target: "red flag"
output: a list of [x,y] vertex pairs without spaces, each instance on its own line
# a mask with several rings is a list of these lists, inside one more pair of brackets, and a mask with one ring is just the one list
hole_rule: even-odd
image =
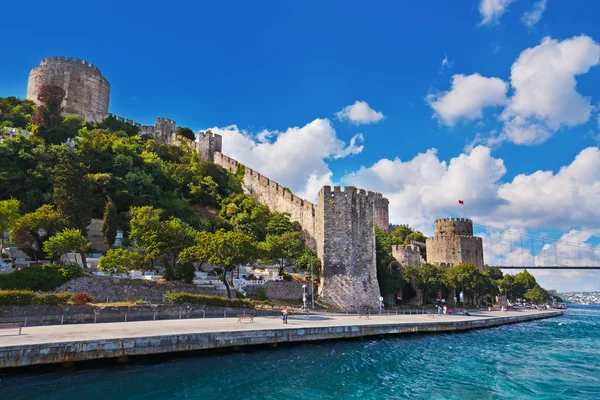
[[464,201],[462,200],[458,200],[459,204],[464,205]]

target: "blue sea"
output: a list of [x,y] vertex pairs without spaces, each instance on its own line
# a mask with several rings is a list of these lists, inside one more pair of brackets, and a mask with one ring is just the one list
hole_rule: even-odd
[[600,306],[572,306],[563,317],[461,333],[420,335],[351,341],[326,342],[285,346],[274,349],[257,349],[235,353],[217,353],[138,362],[129,365],[91,366],[66,368],[57,365],[50,370],[34,370],[26,373],[0,375],[0,398],[9,400],[26,399],[83,399],[87,400],[140,399],[368,399],[600,399]]

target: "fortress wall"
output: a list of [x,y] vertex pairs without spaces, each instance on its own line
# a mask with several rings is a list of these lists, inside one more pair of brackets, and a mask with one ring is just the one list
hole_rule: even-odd
[[419,246],[413,244],[405,245],[392,245],[392,255],[403,267],[410,266],[418,266],[422,265],[423,261],[420,251]]
[[43,59],[39,65],[31,70],[28,81],[27,99],[38,103],[37,96],[41,86],[47,84],[56,84],[65,90],[66,94],[63,104],[65,115],[74,114],[87,121],[100,122],[105,119],[108,114],[108,110],[110,94],[110,84],[102,75],[99,69],[85,60],[54,56]]
[[427,238],[427,261],[432,264],[447,266],[452,266],[464,263],[471,263],[477,266],[482,272],[484,264],[482,238],[474,236],[448,235]]
[[[286,212],[290,214],[290,219],[301,224],[307,242],[311,247],[315,248],[315,226],[316,206],[312,203],[299,197],[284,189],[284,187],[248,167],[244,166],[245,173],[244,172],[243,186],[244,192],[249,195],[256,196],[258,202],[268,206],[271,211],[282,212]],[[237,172],[239,166],[243,166],[241,163],[219,152],[214,152],[214,162],[233,173]]]
[[209,131],[207,132],[199,132],[197,136],[196,142],[196,148],[199,154],[200,160],[204,162],[213,162],[215,159],[214,154],[217,152],[221,153],[222,149],[222,136]]
[[337,185],[332,191],[330,186],[324,186],[319,193],[316,223],[317,250],[322,264],[320,295],[323,302],[342,308],[378,307],[380,294],[376,270],[375,247],[373,194],[353,187],[345,187],[343,191]]

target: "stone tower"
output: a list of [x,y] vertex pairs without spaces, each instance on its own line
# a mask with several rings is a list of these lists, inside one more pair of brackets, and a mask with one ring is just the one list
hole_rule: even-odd
[[[199,132],[197,136],[196,144],[198,153],[199,153],[200,161],[205,162],[215,162],[215,152],[222,152],[222,136],[218,134],[214,134],[209,131],[206,132]],[[237,171],[233,171],[234,173]]]
[[110,92],[110,85],[107,79],[103,77],[99,69],[92,64],[84,60],[54,56],[43,59],[39,65],[31,70],[28,81],[27,98],[37,103],[37,97],[40,86],[47,84],[56,84],[65,90],[66,96],[63,105],[65,115],[74,114],[87,121],[100,122],[108,116],[108,111]]
[[427,262],[437,265],[447,266],[451,266],[463,263],[470,263],[477,266],[481,272],[484,266],[482,238],[473,236],[473,224],[470,219],[460,218],[447,218],[434,221],[435,231],[434,237],[427,238],[426,244]]
[[330,186],[324,186],[319,193],[315,225],[315,235],[317,243],[317,253],[322,262],[320,293],[321,299],[324,303],[343,308],[376,308],[379,304],[380,291],[377,279],[375,247],[374,221],[373,217],[376,194],[352,187],[345,187],[343,192],[337,185],[332,192]]
[[375,225],[378,226],[386,232],[388,232],[389,228],[389,200],[380,193],[376,193],[373,200],[374,206],[374,212],[373,216]]

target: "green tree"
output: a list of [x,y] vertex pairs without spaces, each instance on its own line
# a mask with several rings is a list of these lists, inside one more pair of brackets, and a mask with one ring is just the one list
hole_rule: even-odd
[[398,293],[403,287],[405,283],[402,271],[400,266],[391,254],[392,244],[395,238],[376,225],[375,230],[376,243],[375,251],[376,255],[377,277],[381,294],[385,297],[391,297]]
[[[90,245],[90,242],[82,235],[80,230],[68,228],[50,238],[44,243],[44,251],[52,258],[56,260],[59,259],[63,255],[69,253],[84,253]],[[77,260],[69,260],[74,262]]]
[[63,145],[56,148],[56,154],[57,162],[55,167],[52,172],[52,177],[54,185],[54,190],[53,197],[57,210],[63,219],[66,226],[70,228],[79,229],[83,234],[87,234],[87,228],[91,221],[92,213],[90,201],[90,183],[87,178],[87,168],[77,160],[77,154],[67,146]]
[[106,254],[99,259],[98,265],[102,272],[113,275],[126,274],[132,270],[143,269],[144,261],[144,257],[137,252],[119,248],[117,249],[109,249]]
[[514,298],[523,298],[525,294],[529,289],[533,289],[537,283],[534,276],[529,273],[526,269],[525,271],[518,273],[514,278]]
[[533,288],[528,289],[525,294],[524,297],[532,303],[536,304],[540,304],[547,300],[549,297],[547,292],[537,284],[535,284]]
[[187,127],[177,127],[176,132],[176,134],[190,140],[194,141],[196,137],[192,129],[191,129]]
[[101,230],[105,242],[111,249],[116,241],[117,229],[117,211],[115,206],[110,197],[107,197],[106,203]]
[[465,300],[470,297],[472,304],[483,288],[482,276],[477,266],[469,263],[464,264],[459,264],[448,268],[445,272],[445,279],[446,283],[457,291],[464,291]]
[[[15,222],[10,234],[11,240],[17,244],[20,249],[31,250],[35,259],[37,260],[37,255],[36,250],[41,251],[43,247],[43,240],[55,235],[63,226],[60,215],[52,205],[46,204],[40,207],[33,212],[25,214]],[[44,232],[44,236],[40,236],[40,231]]]
[[276,212],[272,214],[272,215],[266,226],[266,235],[282,235],[289,232],[300,232],[302,229],[298,222],[291,222],[289,213],[282,213]]
[[224,272],[224,283],[226,287],[229,299],[231,296],[231,292],[227,276],[229,272],[234,270],[236,267],[247,263],[254,259],[256,255],[256,244],[252,237],[241,232],[220,230],[214,233],[202,233],[198,234],[195,241],[195,245],[182,251],[180,259],[184,261],[205,260],[214,265],[221,267]]
[[514,292],[510,290],[514,287],[514,278],[513,276],[509,274],[505,274],[504,276],[498,283],[499,288],[503,291],[507,298],[508,299],[513,299],[514,293]]
[[0,251],[4,250],[4,238],[5,232],[12,228],[15,223],[19,218],[19,213],[20,201],[15,199],[6,200],[0,201]]
[[197,233],[191,226],[180,219],[172,217],[163,222],[160,218],[163,211],[149,206],[135,207],[130,210],[131,219],[130,224],[131,228],[129,237],[134,241],[137,247],[145,250],[147,260],[157,259],[163,261],[167,270],[166,274],[168,278],[174,279],[174,270],[180,253],[187,248],[193,246]]
[[280,235],[267,235],[265,242],[261,243],[260,247],[264,254],[265,259],[276,261],[279,263],[279,274],[283,277],[284,268],[286,259],[295,259],[301,256],[305,246],[305,240],[299,232],[286,232]]
[[495,280],[502,280],[503,276],[502,272],[499,268],[495,267],[491,267],[487,265],[484,265],[484,267],[483,274],[489,277],[490,279]]

